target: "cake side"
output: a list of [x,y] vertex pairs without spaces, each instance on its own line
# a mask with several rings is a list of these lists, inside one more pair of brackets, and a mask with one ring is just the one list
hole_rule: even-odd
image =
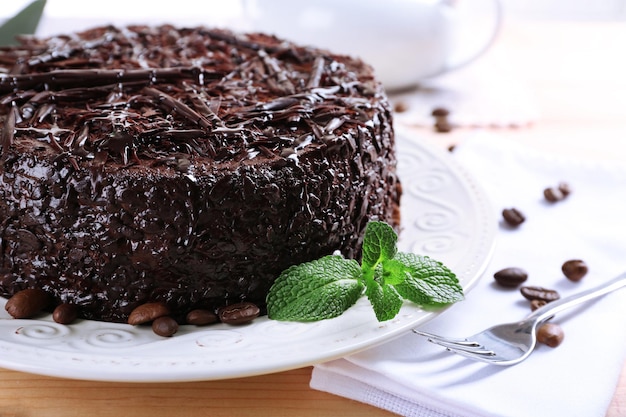
[[0,213],[1,235],[0,291],[8,297],[23,288],[42,288],[58,302],[77,304],[82,317],[124,322],[134,307],[147,302],[163,301],[179,319],[194,307],[214,309],[246,299],[261,306],[274,278],[287,267],[339,250],[350,258],[359,252],[363,229],[370,219],[398,224],[399,184],[396,176],[390,111],[384,93],[367,66],[357,60],[301,47],[262,34],[240,35],[202,28],[182,29],[163,27],[98,28],[78,35],[43,40],[28,38],[22,47],[1,50],[0,57],[6,75],[0,76],[2,147],[0,170]]

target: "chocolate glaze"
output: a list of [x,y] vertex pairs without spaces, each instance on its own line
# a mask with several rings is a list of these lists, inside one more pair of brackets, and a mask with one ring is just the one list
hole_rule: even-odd
[[24,288],[42,288],[58,302],[78,305],[81,317],[111,321],[126,321],[131,310],[144,302],[163,301],[180,317],[195,307],[213,309],[244,300],[263,306],[266,294],[276,276],[288,266],[339,251],[349,258],[359,254],[364,227],[371,218],[397,225],[400,190],[395,168],[394,142],[389,104],[370,67],[355,59],[299,46],[264,34],[238,34],[216,29],[132,26],[124,28],[102,27],[75,34],[44,39],[24,38],[20,46],[0,49],[0,292],[7,297]]

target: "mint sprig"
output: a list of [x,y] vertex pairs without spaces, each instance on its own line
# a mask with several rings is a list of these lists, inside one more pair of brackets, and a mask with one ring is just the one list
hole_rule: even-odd
[[279,279],[273,285],[267,297],[268,312],[271,304],[271,318],[278,320],[293,321],[313,321],[335,317],[340,315],[358,300],[362,295],[364,286],[359,278],[361,271],[358,262],[334,255],[330,255],[317,260],[290,267],[280,275]]
[[270,319],[285,321],[316,321],[336,317],[342,314],[364,295],[368,298],[379,321],[390,320],[397,315],[406,299],[423,307],[440,307],[464,299],[463,290],[455,274],[440,262],[426,256],[397,252],[397,236],[392,227],[383,222],[369,222],[364,235],[361,266],[357,261],[346,259],[337,255],[326,256],[314,261],[304,263],[290,267],[279,276],[269,291],[267,298],[267,312]]

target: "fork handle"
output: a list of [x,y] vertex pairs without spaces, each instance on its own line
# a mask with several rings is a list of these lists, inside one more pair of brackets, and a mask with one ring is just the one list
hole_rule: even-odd
[[566,309],[604,295],[620,288],[626,286],[626,273],[622,273],[622,274],[611,280],[601,285],[564,298],[553,301],[536,310],[528,316],[525,320],[536,320],[540,322],[547,319],[557,313]]

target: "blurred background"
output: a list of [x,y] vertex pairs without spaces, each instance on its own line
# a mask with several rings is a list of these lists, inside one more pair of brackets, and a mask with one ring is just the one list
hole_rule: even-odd
[[522,19],[562,19],[585,20],[622,20],[626,19],[626,1],[622,0],[502,0],[508,17]]
[[[111,0],[100,2],[93,1],[47,0],[46,15],[51,18],[85,19],[86,22],[96,17],[115,19],[120,22],[136,20],[149,15],[158,18],[187,19],[197,22],[222,22],[237,18],[242,12],[242,0],[176,0],[173,7],[173,1],[153,0]],[[626,20],[626,0],[501,0],[507,18],[516,19],[595,20]],[[4,0],[0,9],[0,20],[15,14],[31,1],[29,0]],[[457,4],[464,0],[456,0]]]

